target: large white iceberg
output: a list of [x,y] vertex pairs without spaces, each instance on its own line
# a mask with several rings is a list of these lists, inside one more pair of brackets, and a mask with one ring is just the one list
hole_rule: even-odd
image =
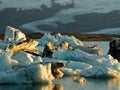
[[[53,79],[55,79],[55,77],[53,75],[52,70],[52,66],[51,62],[47,62],[43,63],[41,58],[37,56],[35,57],[29,54],[24,52],[20,52],[13,56],[13,53],[12,52],[2,51],[0,54],[0,84],[6,84],[10,83],[8,84],[15,83],[37,83],[44,84],[51,83]],[[61,76],[63,76],[63,74],[61,71]],[[34,58],[34,62],[33,60]]]
[[[117,61],[119,60],[113,59],[111,55],[101,55],[103,56],[92,55],[77,49],[78,50],[71,51],[73,50],[69,51],[65,49],[64,50],[54,51],[53,58],[59,60],[57,59],[65,60],[69,61],[68,65],[66,66],[68,69],[69,72],[69,68],[72,68],[74,72],[77,68],[78,69],[81,71],[78,74],[78,75],[86,77],[120,77],[120,63]],[[73,61],[76,61],[76,63],[73,63]],[[65,71],[64,68],[63,71]]]
[[[53,79],[55,79],[54,75],[52,71],[52,69],[54,70],[54,68],[51,67],[54,65],[50,62],[42,63],[42,58],[40,56],[36,56],[29,52],[22,51],[22,49],[17,51],[18,52],[13,52],[13,51],[10,47],[8,50],[7,46],[12,45],[14,46],[16,44],[17,46],[19,42],[24,42],[25,39],[26,41],[26,36],[20,31],[19,30],[9,26],[7,26],[7,27],[4,40],[0,42],[0,74],[0,84],[13,83],[38,83],[42,84],[47,83],[51,83]],[[36,44],[36,42],[34,46],[33,45],[34,41],[30,43],[31,46],[26,47],[29,49],[29,47],[35,49]],[[59,66],[57,70],[60,72],[60,76],[58,77],[62,77],[63,75],[64,74],[60,71],[59,70]],[[25,46],[27,44],[26,42]],[[20,46],[19,48],[21,48]]]
[[40,64],[36,65],[31,65],[24,68],[25,67],[18,69],[20,70],[16,70],[16,71],[11,69],[9,70],[4,71],[0,71],[0,83],[4,84],[11,83],[37,83],[44,84],[51,83],[51,79],[52,80],[55,78],[52,76],[51,69],[51,65],[50,63],[45,65]]

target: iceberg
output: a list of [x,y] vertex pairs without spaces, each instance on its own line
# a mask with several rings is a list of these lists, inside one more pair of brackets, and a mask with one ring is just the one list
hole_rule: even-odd
[[51,83],[53,79],[59,78],[63,76],[63,74],[59,69],[63,67],[65,65],[61,63],[57,63],[47,62],[43,63],[42,57],[38,55],[36,56],[35,52],[32,51],[37,49],[38,42],[34,40],[28,40],[26,36],[19,30],[10,26],[7,26],[7,27],[4,40],[0,42],[1,47],[0,48],[0,80],[0,84],[4,84],[21,83],[30,83],[32,84],[37,83],[44,84]]
[[[33,83],[45,84],[52,83],[52,79],[53,80],[57,78],[59,78],[63,76],[63,73],[58,69],[62,67],[63,66],[59,67],[58,66],[59,64],[62,65],[59,63],[55,63],[47,62],[43,63],[42,60],[42,58],[38,57],[33,57],[33,56],[29,54],[24,52],[20,52],[15,55],[12,54],[14,53],[7,52],[5,51],[0,54],[0,60],[1,58],[0,63],[1,67],[0,68],[0,84],[7,84],[24,83],[28,83],[35,84]],[[57,73],[58,77],[55,77],[54,74],[55,73]],[[52,71],[54,70],[58,70],[53,73]],[[57,65],[55,68],[54,66],[57,64]],[[34,62],[33,60],[34,58]]]
[[66,35],[61,35],[60,33],[54,34],[56,35],[52,35],[49,33],[45,33],[43,37],[39,39],[38,38],[38,43],[39,41],[40,45],[44,46],[48,43],[46,42],[50,42],[57,46],[60,45],[61,42],[66,41],[72,46],[77,46],[75,45],[80,46],[81,46],[84,44],[79,40],[74,37],[75,36],[70,36],[70,37]]
[[[72,51],[64,50],[55,51],[53,55],[54,60],[55,59],[59,59],[66,60],[70,62],[71,62],[73,63],[67,63],[69,64],[65,67],[69,68],[73,68],[72,69],[74,73],[74,70],[78,69],[80,70],[79,74],[80,76],[89,77],[112,77],[110,78],[115,77],[120,77],[120,63],[110,55],[101,55],[103,56],[92,55],[77,49],[77,50]],[[76,61],[76,65],[75,63],[72,62],[74,61]],[[69,72],[69,69],[68,70]]]
[[9,69],[11,70],[1,71],[0,74],[0,83],[4,84],[13,83],[11,84],[18,83],[32,83],[30,84],[34,83],[32,84],[36,83],[45,84],[50,83],[52,82],[50,81],[54,79],[50,71],[52,70],[50,70],[51,68],[51,64],[41,65],[43,64],[39,64],[37,65],[31,65],[27,67],[23,68],[25,67],[19,69],[15,71],[16,70],[13,70]]
[[[111,78],[120,77],[120,64],[117,59],[115,59],[110,55],[108,54],[98,55],[95,53],[93,54],[89,53],[89,52],[88,48],[85,48],[82,42],[78,39],[72,36],[62,35],[60,33],[53,35],[49,33],[45,33],[43,37],[39,39],[35,40],[32,39],[28,40],[26,36],[19,30],[9,26],[6,31],[4,40],[1,40],[0,45],[0,84],[15,83],[32,83],[30,84],[38,83],[43,84],[52,83],[52,80],[67,76],[75,76],[97,78]],[[49,42],[54,45],[55,45],[53,50],[52,51],[51,57],[45,57],[47,56],[42,57],[42,54],[46,45],[46,44],[50,44]],[[59,45],[63,42],[65,43],[62,43],[68,45],[64,48],[55,49],[55,47],[59,47]],[[77,47],[84,47],[84,50],[80,48],[74,48]],[[93,49],[89,49],[93,52],[96,47]],[[71,48],[67,47],[70,46],[67,44],[71,44]],[[8,32],[12,32],[8,34]]]
[[15,42],[21,42],[25,40],[26,40],[26,38],[25,34],[20,31],[20,30],[10,26],[7,26],[6,29],[4,40],[4,41],[8,43]]

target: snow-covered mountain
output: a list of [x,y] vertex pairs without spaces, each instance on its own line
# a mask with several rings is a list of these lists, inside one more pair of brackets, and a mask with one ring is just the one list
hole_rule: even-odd
[[[95,31],[103,30],[104,28],[105,32],[106,33],[114,33],[114,28],[119,28],[120,26],[120,19],[119,15],[120,7],[120,1],[118,0],[18,0],[0,0],[0,25],[0,31],[2,34],[4,29],[7,25],[11,25],[22,29],[24,33],[40,32],[44,33],[45,32],[62,32],[81,33],[91,33]],[[107,30],[105,30],[109,28],[112,28],[112,32],[110,29],[110,32]],[[119,32],[116,34],[120,34]]]

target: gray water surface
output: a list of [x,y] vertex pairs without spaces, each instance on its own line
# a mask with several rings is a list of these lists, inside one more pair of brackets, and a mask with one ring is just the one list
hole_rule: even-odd
[[36,85],[0,85],[0,90],[120,90],[120,80],[119,78],[109,79],[94,79],[86,78],[86,82],[84,83],[80,83],[75,81],[74,78],[76,77],[63,77],[65,78],[55,80],[55,81],[52,82],[54,83],[47,85],[38,85],[40,84]]

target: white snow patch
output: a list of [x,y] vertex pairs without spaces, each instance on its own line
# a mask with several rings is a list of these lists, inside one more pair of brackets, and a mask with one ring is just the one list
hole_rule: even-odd
[[109,28],[100,30],[96,31],[88,32],[86,33],[93,34],[120,34],[120,28]]

